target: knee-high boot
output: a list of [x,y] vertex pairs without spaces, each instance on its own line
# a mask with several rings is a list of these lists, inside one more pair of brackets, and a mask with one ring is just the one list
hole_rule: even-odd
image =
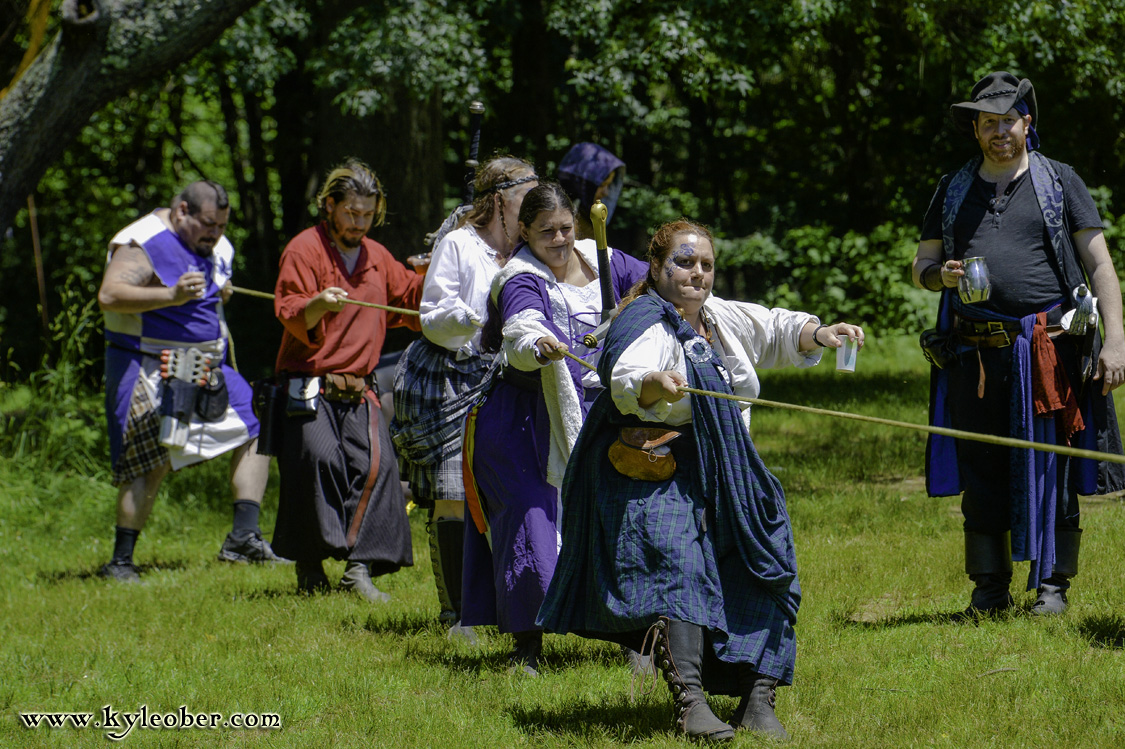
[[472,628],[460,626],[464,537],[465,521],[454,518],[444,518],[426,523],[430,542],[431,558],[441,612],[438,618],[449,627],[449,636],[460,635],[471,641],[476,641]]
[[774,707],[777,679],[756,673],[750,665],[740,665],[738,671],[738,680],[742,698],[731,721],[735,728],[744,728],[757,731],[776,739],[787,740],[788,734],[776,716]]
[[432,566],[439,602],[441,609],[439,618],[443,623],[450,624],[458,620],[459,614],[452,601],[445,568],[443,561],[442,546],[439,540],[438,523],[433,520],[431,510],[431,518],[426,524]]
[[1070,578],[1077,574],[1081,530],[1076,528],[1055,528],[1055,563],[1051,575],[1040,583],[1038,590],[1038,597],[1031,610],[1033,614],[1043,616],[1062,614],[1068,606],[1067,591],[1070,585]]
[[653,658],[668,683],[672,695],[678,732],[687,736],[715,741],[725,741],[733,738],[734,732],[731,726],[718,719],[708,705],[702,687],[702,666],[704,639],[703,629],[699,625],[660,617],[654,626],[657,630],[653,652]]
[[1014,604],[1009,591],[1012,574],[1011,549],[1011,538],[1009,530],[999,534],[989,534],[965,531],[965,570],[975,585],[967,612],[994,613],[1008,608]]

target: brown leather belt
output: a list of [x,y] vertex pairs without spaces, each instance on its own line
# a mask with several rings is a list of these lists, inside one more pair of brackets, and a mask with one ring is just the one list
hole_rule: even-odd
[[361,403],[365,392],[369,389],[375,388],[375,374],[363,376],[347,373],[327,373],[323,376],[323,397],[331,401],[351,403]]
[[[972,346],[978,348],[1001,348],[1011,346],[1018,336],[1018,330],[1012,330],[1005,328],[998,328],[989,333],[976,335],[959,332],[958,337],[958,342],[963,345]],[[1061,325],[1049,325],[1046,329],[1048,336],[1053,339],[1065,332]]]

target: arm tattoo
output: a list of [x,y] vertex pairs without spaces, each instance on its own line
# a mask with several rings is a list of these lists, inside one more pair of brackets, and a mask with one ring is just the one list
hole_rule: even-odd
[[151,262],[142,249],[134,244],[120,246],[115,252],[111,261],[109,272],[111,280],[129,285],[142,287],[154,285],[155,275]]

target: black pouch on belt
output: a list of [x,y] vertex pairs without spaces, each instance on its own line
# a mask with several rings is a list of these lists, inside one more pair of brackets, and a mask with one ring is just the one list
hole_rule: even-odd
[[953,336],[947,333],[940,332],[935,327],[924,331],[920,334],[919,343],[926,359],[934,366],[938,368],[944,368],[956,359],[953,342]]
[[260,424],[260,428],[256,451],[260,455],[275,456],[279,454],[281,447],[287,395],[285,387],[271,380],[258,380],[253,383],[253,407]]
[[229,403],[229,395],[222,370],[217,367],[210,370],[206,383],[200,386],[195,403],[195,412],[202,422],[215,422],[223,418]]
[[162,417],[173,417],[178,421],[184,424],[190,422],[192,414],[196,407],[196,403],[199,392],[199,387],[195,383],[185,382],[175,378],[163,379],[161,394],[160,411]]

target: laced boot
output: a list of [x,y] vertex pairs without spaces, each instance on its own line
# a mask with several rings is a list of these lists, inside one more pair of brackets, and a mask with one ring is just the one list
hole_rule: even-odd
[[461,625],[460,619],[465,521],[454,518],[445,518],[427,523],[432,566],[441,610],[439,620],[448,627],[447,634],[448,639],[462,638],[471,644],[477,644],[478,639],[472,628]]
[[1081,529],[1063,528],[1056,528],[1055,537],[1055,563],[1051,575],[1040,583],[1037,599],[1030,610],[1032,614],[1038,616],[1058,615],[1064,613],[1068,606],[1067,591],[1070,586],[1070,578],[1078,573],[1078,556],[1081,534]]
[[653,626],[656,631],[653,659],[668,683],[673,699],[677,732],[683,735],[713,741],[727,741],[733,738],[734,730],[715,716],[708,705],[702,687],[702,667],[704,636],[702,627],[691,623],[660,617]]
[[741,665],[739,669],[738,676],[739,685],[743,695],[731,721],[732,726],[760,732],[769,737],[781,740],[787,740],[789,736],[775,714],[775,706],[777,679],[756,673],[750,666]]
[[1009,590],[1012,575],[1010,531],[999,534],[988,534],[965,531],[965,570],[975,585],[969,607],[962,613],[967,616],[993,615],[1010,608],[1014,602]]

